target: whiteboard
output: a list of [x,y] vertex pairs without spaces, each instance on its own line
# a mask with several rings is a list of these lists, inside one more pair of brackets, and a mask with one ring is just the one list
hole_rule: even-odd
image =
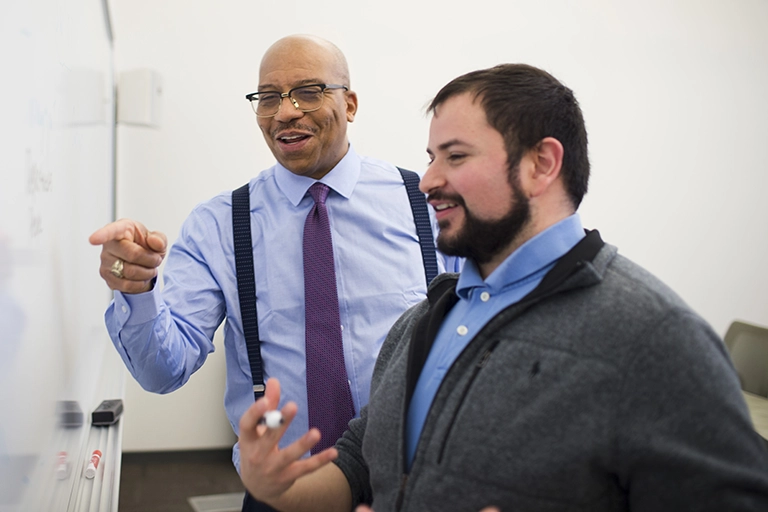
[[[77,485],[78,462],[85,450],[90,412],[104,397],[99,388],[109,342],[103,322],[103,313],[111,294],[98,275],[99,249],[88,245],[88,235],[114,217],[114,91],[111,31],[106,0],[4,0],[0,9],[0,61],[4,67],[0,91],[0,297],[0,510],[31,510],[30,503],[57,486],[65,493]],[[83,414],[83,427],[63,427],[56,409],[65,401],[77,403]],[[56,454],[66,450],[73,465],[67,478],[51,481]],[[58,506],[43,505],[46,510],[58,510]]]

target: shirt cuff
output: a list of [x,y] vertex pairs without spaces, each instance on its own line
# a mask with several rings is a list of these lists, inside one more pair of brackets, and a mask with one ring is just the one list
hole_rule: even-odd
[[240,457],[239,442],[238,440],[233,447],[232,461],[238,473],[239,475],[240,473]]
[[162,308],[162,300],[159,292],[156,287],[152,290],[138,294],[125,294],[116,290],[114,300],[115,304],[114,313],[116,314],[120,324],[124,326],[143,324],[153,320],[159,315]]

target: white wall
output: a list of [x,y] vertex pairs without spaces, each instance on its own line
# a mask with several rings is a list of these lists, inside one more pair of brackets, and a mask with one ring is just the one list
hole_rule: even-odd
[[[440,87],[459,74],[503,62],[525,62],[547,69],[572,88],[581,102],[589,132],[593,178],[581,212],[586,227],[599,228],[605,239],[670,284],[722,334],[735,317],[768,326],[768,200],[768,174],[762,148],[768,138],[768,3],[763,0],[615,2],[611,0],[524,2],[391,1],[333,4],[302,0],[275,3],[240,0],[112,0],[117,70],[147,67],[157,70],[165,80],[162,129],[118,128],[118,215],[134,217],[174,238],[192,206],[220,191],[238,186],[273,162],[244,95],[256,89],[260,56],[275,39],[293,33],[311,33],[332,39],[346,53],[360,101],[359,113],[350,134],[357,150],[421,172],[425,167],[428,123],[422,108]],[[217,352],[185,389],[164,397],[152,396],[130,383],[126,395],[125,450],[228,446],[233,440],[221,406],[225,375],[222,354]]]

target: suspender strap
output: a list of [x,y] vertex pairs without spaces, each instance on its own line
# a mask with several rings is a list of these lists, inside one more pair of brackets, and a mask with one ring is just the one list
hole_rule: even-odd
[[418,188],[420,178],[415,172],[403,169],[398,167],[406,187],[418,235],[426,278],[427,285],[437,276],[438,270],[435,247],[425,195]]
[[238,293],[244,334],[251,370],[254,394],[256,400],[264,395],[265,386],[264,384],[258,325],[252,242],[250,218],[249,184],[248,183],[232,192],[233,226],[234,243]]

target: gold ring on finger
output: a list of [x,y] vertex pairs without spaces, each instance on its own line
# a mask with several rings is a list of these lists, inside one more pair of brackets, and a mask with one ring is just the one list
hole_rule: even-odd
[[124,260],[118,259],[111,265],[110,271],[114,276],[120,279],[124,279],[124,272],[123,274],[124,266]]

